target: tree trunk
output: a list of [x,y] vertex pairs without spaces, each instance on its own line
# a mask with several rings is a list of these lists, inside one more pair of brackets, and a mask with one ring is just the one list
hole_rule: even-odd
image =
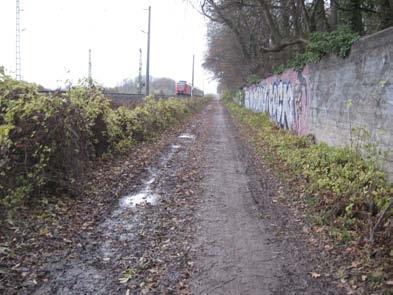
[[290,35],[290,31],[289,14],[288,16],[289,10],[289,6],[287,2],[289,1],[285,0],[280,0],[280,4],[282,17],[282,26],[283,32],[285,36],[289,36]]
[[332,30],[335,30],[337,28],[338,22],[338,9],[336,0],[330,0],[330,26]]
[[292,12],[293,16],[293,22],[295,37],[299,37],[302,36],[303,31],[302,29],[301,18],[302,12],[301,8],[297,7],[296,2],[296,0],[292,0],[291,5]]
[[315,18],[316,30],[319,31],[327,31],[328,27],[328,22],[326,17],[326,13],[324,5],[324,0],[316,0],[315,14]]
[[[328,27],[328,24],[325,11],[324,4],[324,0],[315,0],[313,6],[313,8],[308,20],[309,22],[309,26],[310,32],[325,31],[327,31]],[[307,11],[306,8],[305,11]]]
[[272,35],[272,41],[274,45],[275,45],[279,44],[282,38],[280,31],[277,25],[274,20],[274,19],[270,11],[269,7],[265,1],[266,0],[258,0],[259,3],[262,9],[264,16],[271,31]]
[[362,19],[361,4],[361,0],[350,0],[350,6],[351,12],[350,19],[351,29],[355,32],[359,33],[360,35],[364,34],[364,28]]
[[393,26],[393,0],[379,0],[379,3],[381,15],[380,29],[383,29]]

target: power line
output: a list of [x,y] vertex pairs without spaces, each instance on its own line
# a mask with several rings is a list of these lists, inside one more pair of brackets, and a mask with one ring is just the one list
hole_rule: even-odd
[[146,96],[150,95],[149,94],[149,90],[150,84],[149,86],[150,78],[150,36],[151,18],[151,6],[149,6],[148,11],[148,27],[147,46],[147,55],[146,74]]
[[138,73],[139,71],[138,82],[138,94],[141,94],[142,92],[143,85],[142,78],[142,50],[140,47],[139,52],[139,69]]
[[192,64],[192,83],[191,92],[191,96],[193,95],[194,85],[194,72],[195,58],[195,54],[193,55]]
[[192,68],[192,85],[194,88],[194,74],[195,66],[194,68],[195,64],[195,55],[193,55]]

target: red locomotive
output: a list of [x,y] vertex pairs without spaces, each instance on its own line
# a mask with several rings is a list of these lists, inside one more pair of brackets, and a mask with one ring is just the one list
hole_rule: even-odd
[[198,89],[198,88],[193,87],[185,81],[180,81],[176,83],[176,95],[179,96],[204,96],[204,92],[203,91]]
[[192,86],[190,85],[185,81],[180,81],[176,83],[176,95],[181,96],[179,95],[187,96],[191,96],[191,92]]

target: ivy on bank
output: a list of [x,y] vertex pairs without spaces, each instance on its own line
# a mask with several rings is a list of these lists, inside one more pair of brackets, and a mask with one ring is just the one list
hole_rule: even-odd
[[273,69],[274,74],[282,74],[287,68],[292,68],[296,70],[301,70],[306,64],[319,62],[324,55],[334,54],[342,58],[344,58],[348,56],[353,43],[359,39],[359,35],[352,32],[350,28],[343,26],[332,32],[317,32],[310,34],[309,43],[308,43],[304,53],[297,55],[286,64],[283,64]]

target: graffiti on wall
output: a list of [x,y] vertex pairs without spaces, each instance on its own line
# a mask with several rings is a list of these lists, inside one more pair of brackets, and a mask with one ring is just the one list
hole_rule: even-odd
[[278,76],[273,76],[261,81],[260,83],[249,86],[244,89],[244,106],[247,108],[257,112],[266,112],[275,123],[281,128],[292,130],[298,134],[306,134],[308,131],[308,117],[307,119],[309,105],[308,88],[308,67],[300,72],[289,70]]

